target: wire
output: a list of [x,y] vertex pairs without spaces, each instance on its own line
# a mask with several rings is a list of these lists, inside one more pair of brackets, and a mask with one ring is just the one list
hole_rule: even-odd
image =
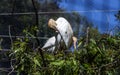
[[[57,11],[49,12],[38,12],[39,16],[41,14],[57,14],[68,13],[79,12],[77,13],[86,12],[115,12],[120,10],[87,10],[85,11],[61,11],[55,12]],[[36,13],[32,12],[26,12],[22,13],[12,13],[14,14],[10,13],[0,13],[0,16],[7,15],[34,15]]]
[[[48,39],[48,37],[26,37],[29,38],[35,38],[44,39]],[[24,36],[11,36],[13,38],[27,38]],[[0,35],[0,37],[6,38],[10,38],[11,37],[7,35]]]

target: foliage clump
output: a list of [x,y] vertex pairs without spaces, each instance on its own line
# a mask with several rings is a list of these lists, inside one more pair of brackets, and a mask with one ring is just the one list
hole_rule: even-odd
[[[41,52],[44,54],[44,58],[45,60],[43,64],[43,60],[38,50],[35,49],[32,44],[31,39],[26,37],[25,39],[19,39],[14,43],[13,50],[11,57],[12,58],[16,59],[16,61],[14,64],[14,70],[15,70],[19,73],[17,74],[21,74],[44,75],[82,75],[112,75],[116,74],[118,69],[119,69],[120,57],[119,52],[120,54],[120,37],[118,36],[112,36],[105,34],[100,34],[99,37],[99,39],[92,37],[96,37],[94,35],[89,37],[86,44],[86,38],[84,37],[82,37],[79,39],[78,48],[77,50],[74,50],[74,52],[70,52],[60,51],[56,54],[46,53],[48,52]],[[30,33],[26,36],[31,36]],[[45,64],[46,64],[46,66],[42,65]]]

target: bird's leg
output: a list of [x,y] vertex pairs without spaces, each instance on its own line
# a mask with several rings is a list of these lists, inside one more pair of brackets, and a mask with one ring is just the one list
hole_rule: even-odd
[[74,35],[72,38],[74,47],[75,50],[77,48],[76,43],[77,43],[77,39]]

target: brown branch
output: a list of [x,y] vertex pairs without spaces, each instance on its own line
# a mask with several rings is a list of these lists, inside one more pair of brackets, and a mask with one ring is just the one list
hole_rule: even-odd
[[11,67],[11,71],[7,74],[9,75],[14,72],[14,67],[13,66],[12,59],[11,59],[10,63]]
[[[35,5],[35,1],[33,0],[31,0],[34,8],[36,20],[36,22],[37,28],[39,25],[38,12],[37,7]],[[40,47],[39,47],[38,48],[38,50],[41,56],[43,63],[44,67],[46,67],[45,58],[44,60],[44,55]],[[37,38],[36,39],[38,46],[41,44],[40,43],[38,38]],[[37,32],[35,30],[35,37],[37,37],[37,36]]]
[[35,7],[35,1],[33,0],[31,0],[32,2],[35,13],[36,20],[36,24],[38,27],[39,23],[38,12],[36,5]]
[[9,24],[9,35],[11,42],[11,47],[13,47],[13,40],[11,36],[11,26]]
[[[11,47],[13,47],[13,40],[11,36],[11,29],[9,24],[9,34],[11,42]],[[12,58],[10,62],[11,68],[12,70],[7,74],[10,75],[14,70],[14,68],[12,62]]]
[[[117,63],[120,63],[120,59],[118,58],[117,58],[112,62],[107,64],[101,65],[98,69],[98,75],[102,75],[99,73],[101,73],[101,69],[105,67],[109,68],[113,68],[115,64],[116,66]],[[118,64],[118,65],[119,65],[120,64]]]

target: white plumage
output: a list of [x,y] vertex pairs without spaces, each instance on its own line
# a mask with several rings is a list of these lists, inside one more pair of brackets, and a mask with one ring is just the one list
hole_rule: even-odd
[[[62,38],[60,37],[62,36],[65,43],[64,45],[68,46],[66,47],[69,48],[72,42],[73,31],[70,24],[69,23],[65,18],[61,17],[56,20],[56,25],[57,23],[56,27],[59,31],[59,35],[60,34],[62,35],[57,37],[58,39],[59,42]],[[63,45],[63,41],[61,41],[62,43]]]
[[48,26],[53,29],[57,32],[58,32],[57,36],[54,36],[48,39],[44,46],[41,48],[48,50],[48,51],[52,51],[52,52],[57,48],[61,48],[62,47],[64,49],[69,49],[73,42],[76,42],[73,37],[73,31],[70,24],[65,18],[61,17],[59,17],[56,21],[52,19],[51,18],[48,22]]
[[55,49],[55,44],[56,40],[54,35],[53,37],[49,38],[45,44],[45,45],[41,48],[50,52],[53,52]]

